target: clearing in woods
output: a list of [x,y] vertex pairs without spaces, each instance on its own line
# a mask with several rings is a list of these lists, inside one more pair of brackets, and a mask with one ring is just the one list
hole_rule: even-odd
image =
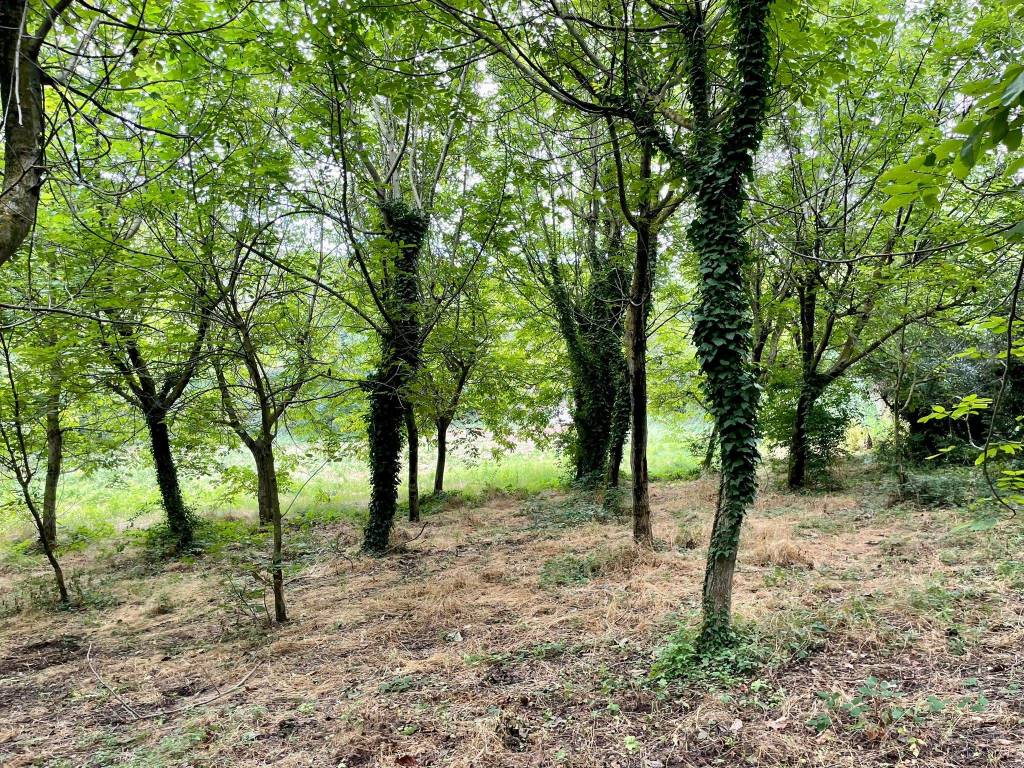
[[644,554],[633,548],[626,523],[592,519],[595,507],[561,493],[449,502],[418,527],[401,531],[402,549],[381,560],[355,555],[360,531],[348,521],[291,530],[291,557],[299,562],[288,583],[292,622],[267,628],[261,587],[241,564],[262,554],[264,542],[247,521],[221,522],[219,544],[194,561],[162,562],[137,545],[66,556],[90,608],[64,613],[31,607],[31,584],[22,573],[3,573],[6,617],[0,630],[0,763],[4,766],[623,766],[1024,766],[1024,705],[1024,574],[1019,535],[993,537],[955,531],[961,512],[892,503],[867,485],[841,494],[793,496],[765,488],[747,525],[737,580],[736,610],[752,626],[744,653],[758,669],[752,677],[706,670],[688,682],[661,683],[651,672],[653,656],[681,621],[694,621],[715,482],[656,483],[652,491],[659,551]]

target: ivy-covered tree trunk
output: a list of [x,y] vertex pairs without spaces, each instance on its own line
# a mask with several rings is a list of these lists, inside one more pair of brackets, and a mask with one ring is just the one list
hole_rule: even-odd
[[622,338],[628,277],[618,262],[618,253],[621,247],[621,233],[611,224],[603,252],[594,241],[587,256],[590,272],[585,299],[575,302],[564,284],[560,266],[554,259],[549,264],[550,281],[549,290],[558,318],[560,331],[566,343],[573,393],[572,413],[574,434],[573,453],[575,483],[594,488],[614,474],[617,484],[617,470],[613,471],[609,463],[611,451],[617,450],[621,462],[621,448],[628,430],[628,403],[621,400],[629,391],[622,386],[625,364],[622,347]]
[[391,200],[379,204],[383,222],[394,249],[389,279],[385,285],[384,305],[387,309],[386,328],[381,340],[381,361],[376,374],[368,384],[370,407],[368,423],[371,493],[368,521],[364,533],[363,550],[380,555],[386,553],[397,507],[401,454],[405,416],[404,391],[420,364],[422,341],[419,314],[420,289],[419,260],[429,221],[425,213],[398,200]]
[[445,418],[436,419],[437,451],[434,477],[433,490],[434,495],[441,494],[444,489],[444,480],[446,467],[447,451],[447,435],[451,421]]
[[580,371],[580,376],[587,379],[575,388],[573,419],[575,434],[574,454],[575,458],[575,481],[585,487],[595,487],[605,471],[611,434],[611,409],[607,392],[608,384],[599,368]]
[[154,407],[146,411],[145,418],[150,438],[151,452],[155,468],[157,481],[170,532],[178,551],[185,550],[191,545],[194,533],[192,519],[182,497],[176,465],[171,448],[169,431],[166,421],[167,411]]
[[416,523],[420,518],[420,512],[418,478],[418,450],[419,436],[415,414],[411,405],[406,405],[405,418],[408,446],[408,520]]
[[620,473],[626,439],[629,433],[631,415],[630,378],[628,367],[624,356],[620,360],[619,370],[617,374],[618,384],[615,391],[608,455],[605,477],[606,488],[617,489],[620,483]]
[[710,93],[704,8],[696,5],[689,12],[687,77],[694,111],[694,142],[688,170],[697,214],[687,233],[698,257],[700,301],[694,320],[694,339],[710,397],[711,408],[719,434],[721,465],[720,490],[708,552],[702,598],[703,621],[697,645],[706,651],[732,641],[731,612],[732,585],[743,518],[756,493],[758,384],[752,364],[751,314],[744,279],[748,250],[742,217],[746,200],[745,181],[753,170],[753,155],[760,143],[770,83],[768,24],[769,0],[730,0],[729,6],[735,26],[734,41],[737,91],[723,127],[717,129],[709,108]]

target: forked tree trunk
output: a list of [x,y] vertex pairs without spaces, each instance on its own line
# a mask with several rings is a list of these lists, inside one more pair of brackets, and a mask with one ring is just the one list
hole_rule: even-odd
[[447,434],[450,424],[450,420],[444,418],[436,419],[437,445],[437,452],[433,488],[433,494],[441,494],[444,489],[444,480],[446,467],[447,451]]
[[414,412],[412,407],[407,405],[405,412],[405,419],[408,444],[408,520],[416,523],[420,518],[418,479],[418,445],[419,441],[418,430]]
[[171,448],[169,430],[166,421],[166,411],[159,409],[152,409],[145,414],[146,422],[150,437],[151,448],[161,500],[167,517],[169,529],[179,551],[186,550],[193,540],[193,527],[191,518],[182,497],[176,466]]
[[288,620],[284,595],[283,570],[283,535],[278,483],[272,442],[265,440],[255,441],[249,446],[255,462],[258,481],[258,505],[261,524],[265,519],[272,527],[272,547],[271,574],[275,613],[275,619],[279,624]]
[[650,547],[653,541],[649,495],[649,484],[647,460],[647,377],[646,373],[647,321],[650,309],[653,261],[655,256],[655,246],[649,222],[638,218],[636,256],[627,321],[627,361],[630,378],[630,395],[632,432],[630,458],[632,478],[632,510],[634,541]]

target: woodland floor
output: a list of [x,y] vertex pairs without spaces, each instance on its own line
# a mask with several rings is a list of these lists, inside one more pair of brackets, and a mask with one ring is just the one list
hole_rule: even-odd
[[956,533],[959,512],[890,504],[872,489],[800,497],[764,490],[747,526],[737,582],[736,611],[754,625],[776,660],[751,679],[660,684],[649,677],[652,655],[681,621],[694,622],[715,485],[713,480],[657,484],[652,488],[659,551],[639,554],[630,546],[628,524],[587,521],[589,507],[560,493],[528,498],[495,497],[472,505],[451,504],[409,531],[403,550],[381,560],[356,555],[357,527],[342,521],[288,531],[295,568],[287,588],[292,621],[281,627],[264,627],[262,598],[245,564],[263,553],[263,539],[251,534],[230,538],[195,560],[163,562],[136,544],[66,555],[89,607],[60,613],[32,604],[30,573],[0,570],[0,589],[9,599],[0,626],[0,766],[638,766],[1024,766],[1024,566],[1020,532]]

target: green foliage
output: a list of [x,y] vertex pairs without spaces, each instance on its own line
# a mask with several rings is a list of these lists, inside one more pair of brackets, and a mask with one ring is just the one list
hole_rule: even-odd
[[771,647],[752,625],[734,624],[728,631],[728,635],[713,647],[704,647],[700,633],[687,626],[681,627],[660,649],[651,670],[651,677],[664,684],[675,681],[701,682],[718,687],[732,687],[742,680],[756,675],[776,659],[775,649]]
[[[808,482],[809,486],[827,489],[836,487],[835,469],[847,455],[846,444],[848,430],[854,417],[851,401],[851,387],[838,384],[830,388],[814,402],[806,422],[806,433]],[[790,448],[792,441],[799,389],[774,383],[767,388],[760,414],[760,424],[762,435],[770,447]]]
[[976,476],[968,470],[936,469],[930,471],[906,472],[902,484],[893,479],[885,488],[891,488],[891,492],[895,497],[909,501],[923,507],[936,508],[958,508],[966,506],[977,499]]

